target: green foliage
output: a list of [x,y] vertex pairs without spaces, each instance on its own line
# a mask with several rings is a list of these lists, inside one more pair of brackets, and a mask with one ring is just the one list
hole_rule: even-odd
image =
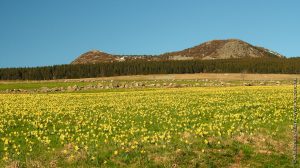
[[40,80],[82,78],[102,77],[126,75],[135,75],[158,74],[173,74],[196,73],[246,73],[280,73],[291,74],[300,73],[300,58],[281,59],[277,58],[248,58],[246,59],[237,59],[215,60],[199,60],[177,61],[145,61],[137,60],[133,61],[117,62],[106,63],[90,64],[64,65],[59,65],[42,67],[24,68],[6,68],[0,69],[0,80]]

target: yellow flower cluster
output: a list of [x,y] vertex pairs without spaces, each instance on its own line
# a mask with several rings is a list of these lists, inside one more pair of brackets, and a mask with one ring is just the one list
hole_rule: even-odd
[[[240,134],[251,134],[263,128],[275,127],[280,124],[292,119],[292,94],[290,94],[292,87],[286,86],[282,87],[242,87],[220,88],[179,88],[155,90],[93,93],[33,94],[0,94],[0,156],[3,160],[16,159],[26,156],[30,157],[34,153],[55,151],[60,150],[66,154],[70,151],[85,151],[93,161],[103,151],[109,152],[113,158],[123,153],[135,151],[143,154],[147,154],[147,146],[154,146],[167,148],[182,141],[189,145],[196,142],[205,145],[211,145],[210,137],[217,137],[222,138]],[[223,143],[218,140],[218,144]],[[199,150],[204,152],[204,148]]]

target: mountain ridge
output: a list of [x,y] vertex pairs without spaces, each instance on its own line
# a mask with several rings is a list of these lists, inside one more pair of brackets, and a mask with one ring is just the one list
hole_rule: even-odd
[[81,55],[71,62],[71,64],[92,64],[104,62],[119,62],[133,60],[155,61],[178,60],[203,60],[226,59],[253,58],[284,58],[286,57],[276,52],[262,47],[256,46],[241,40],[237,39],[228,39],[224,40],[213,40],[205,42],[190,48],[184,49],[179,51],[169,52],[158,55],[153,56],[143,55],[118,55],[106,53],[102,51],[96,50],[89,51]]

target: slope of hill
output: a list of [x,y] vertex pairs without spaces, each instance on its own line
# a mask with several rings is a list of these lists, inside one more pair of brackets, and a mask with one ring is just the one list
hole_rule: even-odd
[[90,63],[105,62],[117,61],[116,57],[110,54],[105,53],[97,50],[93,50],[88,52],[87,52],[83,54],[73,61],[71,64],[85,64]]
[[220,59],[243,58],[247,57],[252,58],[256,58],[277,57],[282,58],[283,56],[272,51],[261,47],[257,47],[243,41],[235,39],[230,39],[228,40],[215,40],[206,42],[194,47],[186,49],[181,51],[168,53],[162,55],[160,56],[165,57],[172,60],[182,57],[181,59],[184,59],[184,57],[188,59]]
[[202,60],[221,59],[244,58],[284,58],[284,56],[273,51],[266,49],[262,47],[254,46],[248,43],[241,40],[235,39],[230,39],[226,40],[215,40],[206,42],[191,48],[186,49],[179,51],[166,53],[156,56],[141,56],[137,55],[131,56],[126,56],[114,55],[95,50],[84,53],[70,64],[92,64],[102,62],[119,62],[129,60],[144,60],[148,61],[175,60],[193,60],[198,59]]

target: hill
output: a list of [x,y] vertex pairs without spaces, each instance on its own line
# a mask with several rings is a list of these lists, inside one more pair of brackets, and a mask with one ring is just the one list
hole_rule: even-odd
[[284,56],[268,49],[261,47],[255,46],[241,40],[235,39],[229,39],[227,40],[215,40],[209,41],[193,47],[179,51],[174,52],[170,52],[155,56],[133,55],[115,55],[106,53],[101,51],[95,50],[87,52],[81,55],[70,64],[92,64],[104,62],[120,62],[130,60],[160,61],[165,60],[204,60],[223,59],[246,58],[284,58]]
[[110,54],[105,53],[97,50],[93,50],[88,52],[87,52],[83,54],[71,63],[72,64],[84,64],[89,63],[93,64],[99,62],[109,62],[116,61],[116,57]]

